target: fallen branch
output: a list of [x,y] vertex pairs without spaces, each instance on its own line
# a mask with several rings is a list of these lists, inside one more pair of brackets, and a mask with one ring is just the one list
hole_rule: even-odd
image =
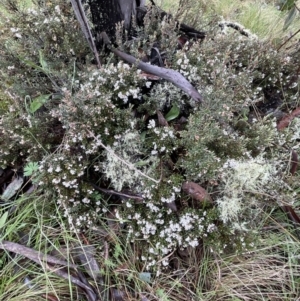
[[95,189],[106,194],[112,195],[116,195],[122,198],[128,199],[132,199],[141,202],[144,200],[142,196],[126,193],[122,192],[118,192],[116,191],[103,188],[100,187],[90,182],[88,183]]
[[61,265],[68,269],[73,268],[79,274],[78,270],[77,265],[72,264],[69,262],[62,260],[50,255],[43,254],[43,253],[27,247],[20,244],[7,241],[2,241],[0,244],[0,249],[1,249],[21,255],[41,265],[45,269],[53,272],[59,276],[75,284],[84,290],[86,294],[89,301],[97,301],[97,296],[87,281],[85,283],[76,276],[71,275],[70,272],[56,267],[52,265]]
[[39,264],[43,262],[71,267],[72,268],[77,268],[77,266],[72,264],[69,262],[58,259],[56,257],[49,255],[43,254],[43,253],[27,247],[20,244],[7,241],[1,241],[0,244],[0,249],[1,249],[18,254],[30,259]]
[[172,83],[179,88],[188,94],[191,98],[197,102],[203,102],[202,96],[200,94],[193,86],[182,74],[177,71],[170,69],[160,67],[145,63],[128,54],[121,51],[117,49],[112,47],[111,43],[106,33],[102,32],[100,35],[103,41],[109,48],[114,54],[118,56],[125,61],[136,66],[139,69],[147,73],[150,73],[166,80]]

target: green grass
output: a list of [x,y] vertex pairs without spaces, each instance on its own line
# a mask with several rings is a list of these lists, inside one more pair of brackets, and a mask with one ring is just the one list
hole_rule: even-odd
[[[284,23],[288,14],[286,11],[282,12],[277,9],[276,1],[254,0],[247,1],[233,0],[215,0],[211,1],[203,0],[197,2],[193,2],[193,5],[182,6],[183,11],[190,10],[189,19],[192,15],[194,19],[202,20],[203,16],[214,15],[220,16],[223,20],[227,21],[238,22],[260,38],[277,44],[289,37],[290,33],[295,31],[300,28],[300,18],[295,19],[288,31],[283,31]],[[179,0],[163,0],[158,1],[165,10],[175,14],[178,8],[179,10]],[[197,16],[193,16],[193,12],[196,12]],[[200,22],[200,26],[203,25],[204,22]]]
[[[114,294],[132,295],[132,291],[138,296],[142,296],[156,300],[168,300],[173,301],[186,300],[187,296],[191,300],[271,300],[294,300],[299,297],[300,267],[298,260],[300,248],[300,243],[294,234],[281,225],[287,220],[282,214],[278,214],[278,222],[267,217],[268,228],[261,229],[259,242],[254,250],[237,255],[225,256],[216,253],[212,253],[209,247],[192,250],[184,253],[181,259],[175,256],[177,269],[163,271],[158,275],[151,273],[151,282],[145,282],[141,275],[146,273],[140,261],[136,259],[139,252],[108,228],[101,228],[86,232],[84,240],[82,236],[75,236],[65,229],[62,221],[51,219],[47,205],[47,200],[36,197],[36,202],[32,201],[33,195],[31,202],[18,210],[18,217],[7,222],[4,232],[9,232],[5,239],[12,239],[10,230],[15,230],[14,239],[19,232],[27,234],[28,243],[36,249],[46,254],[52,254],[73,261],[70,254],[75,246],[84,248],[85,240],[96,247],[95,258],[99,265],[100,271],[93,271],[101,275],[99,279],[89,276],[89,280],[103,298],[114,287]],[[9,255],[2,252],[0,260],[2,267],[0,271],[0,294],[1,300],[42,300],[47,295],[63,300],[68,296],[72,300],[86,300],[82,292],[67,280],[63,280],[53,273],[19,256]],[[106,243],[112,251],[106,254]],[[88,272],[89,268],[81,266],[82,271]],[[28,219],[32,219],[33,223],[28,223]],[[31,280],[25,284],[24,279]]]

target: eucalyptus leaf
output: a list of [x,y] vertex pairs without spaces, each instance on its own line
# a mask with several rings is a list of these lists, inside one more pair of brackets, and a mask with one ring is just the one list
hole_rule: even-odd
[[24,179],[23,177],[16,177],[7,187],[3,193],[1,197],[4,200],[8,200],[16,194],[16,193],[21,187],[23,183]]
[[41,95],[33,99],[30,104],[30,108],[29,109],[30,113],[34,113],[45,104],[51,95],[52,94],[43,94],[45,95]]
[[151,283],[151,273],[147,272],[143,272],[139,273],[139,279],[145,282],[150,283]]
[[166,115],[165,118],[168,121],[170,121],[178,117],[180,113],[180,110],[178,106],[174,105]]
[[8,211],[6,211],[0,218],[0,229],[3,228],[6,222],[8,215]]
[[293,6],[289,12],[284,24],[283,30],[286,30],[291,24],[294,20],[298,13],[297,8],[296,10],[296,6]]

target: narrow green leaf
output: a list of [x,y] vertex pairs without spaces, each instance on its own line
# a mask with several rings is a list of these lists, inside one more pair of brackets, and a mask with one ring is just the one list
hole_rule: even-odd
[[8,211],[6,211],[0,218],[0,229],[3,228],[6,222],[8,215]]
[[141,167],[146,165],[149,164],[149,161],[139,160],[141,161],[139,161],[134,164],[136,168],[137,167]]
[[38,65],[31,61],[23,58],[19,56],[20,61],[21,61],[29,67],[33,68],[40,71],[44,71],[42,67],[38,66]]
[[45,104],[51,95],[52,94],[44,94],[46,95],[41,95],[35,98],[31,101],[29,111],[30,109],[30,113],[34,113],[44,104]]
[[286,30],[291,24],[294,20],[297,15],[298,11],[297,12],[296,6],[293,6],[289,12],[289,13],[286,19],[285,18],[285,22],[284,25],[283,30]]
[[145,142],[147,131],[143,131],[140,135],[140,138],[142,142]]
[[178,106],[174,105],[168,113],[166,114],[165,119],[168,121],[170,121],[178,117],[180,113],[180,110]]
[[49,69],[48,65],[44,58],[43,52],[40,49],[39,51],[39,59],[40,65],[41,65],[44,72],[47,73],[48,73]]

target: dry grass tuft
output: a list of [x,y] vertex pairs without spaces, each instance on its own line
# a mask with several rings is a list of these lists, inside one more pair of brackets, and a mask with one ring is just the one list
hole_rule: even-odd
[[[220,258],[215,261],[219,271],[219,277],[215,279],[214,288],[216,295],[215,300],[241,300],[245,301],[262,300],[295,300],[299,295],[299,287],[300,267],[298,259],[291,257],[291,252],[284,252],[284,245],[269,246],[251,253],[236,257],[226,259]],[[291,246],[294,245],[294,242],[290,242]]]

